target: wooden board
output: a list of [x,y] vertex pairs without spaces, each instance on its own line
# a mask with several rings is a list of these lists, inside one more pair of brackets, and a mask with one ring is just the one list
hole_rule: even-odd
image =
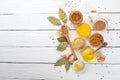
[[[18,47],[19,48],[15,47],[17,48],[0,48],[0,54],[1,52],[0,59],[1,64],[2,62],[5,63],[15,63],[13,62],[18,63],[42,63],[40,64],[45,63],[55,63],[57,59],[61,58],[60,57],[60,53],[61,53],[63,52],[56,51],[56,47],[39,47],[37,48],[33,47],[35,48],[27,47],[22,48]],[[103,52],[106,56],[106,61],[102,64],[113,64],[117,65],[117,64],[119,65],[120,64],[119,57],[120,55],[119,48],[104,48],[100,51]],[[81,54],[80,52],[76,52],[79,58],[82,60]],[[95,62],[93,63],[97,63],[99,62]]]
[[[69,79],[74,80],[72,79],[81,80],[79,79],[84,80],[84,79],[87,80],[91,79],[98,80],[110,80],[119,79],[120,69],[120,65],[100,65],[102,64],[97,65],[93,64],[94,65],[86,65],[86,70],[80,73],[76,73],[72,68],[72,65],[69,72],[70,73],[65,73],[64,66],[55,68],[53,65],[54,64],[0,64],[1,68],[0,69],[0,75],[1,73],[0,78],[2,80],[57,80],[55,79],[61,80],[65,80]],[[115,74],[114,76],[112,75]]]
[[[51,30],[59,29],[59,27],[58,26],[54,26],[50,23],[49,22],[47,19],[48,16],[54,16],[58,17],[58,14],[17,14],[15,15],[0,15],[0,31],[6,31],[4,30],[11,31],[23,31],[21,30],[26,31],[39,31],[49,29],[49,30],[53,29]],[[109,13],[103,14],[105,13],[101,13],[99,14],[101,18],[105,18],[108,22],[109,23],[107,29],[109,30],[113,30],[114,28],[114,30],[118,29],[119,31],[120,27],[120,14],[115,14]],[[84,13],[83,16],[84,14],[84,22],[86,22],[90,24],[91,24],[90,21],[89,16],[88,18],[88,13]],[[68,25],[70,28],[71,29],[75,29],[74,27],[76,26],[72,25],[71,25],[70,21],[68,21]],[[58,11],[57,9],[56,13]]]
[[[66,79],[73,80],[113,80],[120,79],[120,58],[119,60],[120,52],[120,8],[119,10],[120,4],[119,6],[120,1],[118,0],[85,0],[0,0],[0,80],[68,80]],[[78,10],[82,12],[84,17],[84,22],[86,22],[91,25],[88,15],[91,10],[96,10],[98,11],[101,18],[105,18],[108,22],[108,26],[105,31],[99,33],[103,34],[105,41],[109,43],[107,47],[102,49],[101,51],[106,55],[106,61],[102,64],[97,62],[91,63],[85,63],[86,67],[85,71],[78,73],[74,72],[72,67],[71,67],[69,72],[65,72],[64,66],[55,68],[54,65],[55,61],[60,58],[60,54],[61,52],[56,51],[56,46],[59,44],[56,39],[56,34],[57,30],[61,27],[54,26],[47,21],[47,17],[52,15],[58,17],[58,9],[61,8],[65,10],[68,16],[70,12],[74,10]],[[77,36],[78,36],[75,31],[75,26],[68,22],[68,25],[70,30],[70,34],[71,40]],[[77,52],[77,54],[82,61],[82,59],[79,52]],[[92,33],[95,33],[97,31],[92,30]]]

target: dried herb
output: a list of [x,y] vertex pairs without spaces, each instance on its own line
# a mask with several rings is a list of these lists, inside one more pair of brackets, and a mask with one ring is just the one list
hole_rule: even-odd
[[70,68],[70,63],[68,59],[66,59],[65,65],[66,73]]
[[60,20],[55,17],[51,16],[47,18],[49,19],[48,20],[54,25],[61,25],[61,24]]
[[67,59],[68,58],[62,58],[58,60],[55,64],[55,66],[59,66],[64,65]]
[[67,48],[68,44],[67,42],[62,42],[58,45],[57,50],[59,51],[63,51]]
[[60,42],[67,42],[67,41],[66,37],[61,37],[56,39]]
[[60,18],[63,22],[64,23],[66,24],[67,22],[67,16],[65,12],[65,11],[60,8],[59,11],[59,16]]

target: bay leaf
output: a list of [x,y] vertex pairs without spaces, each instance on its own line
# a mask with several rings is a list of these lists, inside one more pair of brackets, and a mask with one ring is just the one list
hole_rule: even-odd
[[66,42],[62,42],[58,45],[57,50],[59,51],[63,51],[68,47],[68,43]]
[[65,64],[67,58],[62,58],[58,60],[57,60],[54,66],[60,66]]
[[54,25],[61,25],[61,23],[59,19],[55,17],[51,16],[47,18],[49,19],[48,20]]
[[66,24],[67,22],[67,16],[65,12],[65,11],[60,8],[59,11],[59,16],[62,21],[62,22]]
[[66,37],[60,37],[56,39],[60,42],[67,42],[67,41]]
[[66,59],[65,65],[66,73],[70,68],[70,63],[68,59]]

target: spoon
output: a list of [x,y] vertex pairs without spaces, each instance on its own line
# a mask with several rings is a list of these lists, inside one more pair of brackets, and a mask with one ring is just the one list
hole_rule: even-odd
[[106,42],[104,42],[99,48],[94,51],[96,52],[102,48],[107,46],[109,44]]
[[74,50],[70,40],[69,35],[68,29],[66,25],[63,25],[61,28],[63,36],[65,36],[70,46],[72,53],[73,57],[74,55],[74,60],[77,60],[77,57]]

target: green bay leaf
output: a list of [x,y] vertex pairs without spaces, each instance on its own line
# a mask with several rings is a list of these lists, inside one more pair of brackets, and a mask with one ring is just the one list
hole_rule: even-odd
[[66,59],[65,65],[66,73],[70,68],[70,63],[68,59]]
[[66,42],[62,42],[58,45],[57,50],[59,51],[63,51],[68,47],[68,43]]
[[54,66],[59,66],[64,65],[67,59],[66,58],[62,58],[58,60],[57,60]]
[[48,20],[54,25],[61,25],[61,23],[59,19],[55,17],[51,16],[47,18],[49,19]]
[[66,37],[60,37],[56,39],[60,42],[67,42],[67,41]]
[[62,22],[66,24],[67,22],[67,16],[65,12],[65,11],[60,8],[59,11],[59,16],[62,21]]

